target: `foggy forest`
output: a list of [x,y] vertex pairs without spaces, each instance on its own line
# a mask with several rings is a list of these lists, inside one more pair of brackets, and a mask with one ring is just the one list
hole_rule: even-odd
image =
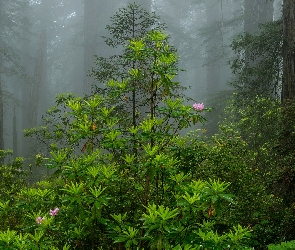
[[66,0],[0,0],[0,249],[8,250],[13,249],[106,249],[131,250],[154,249],[159,250],[238,249],[295,249],[295,0]]

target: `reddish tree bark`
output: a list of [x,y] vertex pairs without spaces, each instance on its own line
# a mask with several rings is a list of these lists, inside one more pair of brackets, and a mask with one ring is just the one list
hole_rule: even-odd
[[290,101],[295,101],[295,0],[284,0],[283,3],[283,72],[282,95],[282,104],[285,105]]

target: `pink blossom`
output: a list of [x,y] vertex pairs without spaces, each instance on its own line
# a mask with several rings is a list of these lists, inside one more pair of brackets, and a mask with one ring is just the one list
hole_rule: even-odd
[[50,209],[50,213],[48,213],[52,216],[56,216],[59,210],[59,208],[56,208],[53,210]]
[[196,111],[202,111],[204,108],[204,104],[202,103],[195,103],[194,102],[193,107]]
[[45,219],[44,217],[40,217],[40,216],[36,218],[36,224],[38,224],[38,225],[42,223]]

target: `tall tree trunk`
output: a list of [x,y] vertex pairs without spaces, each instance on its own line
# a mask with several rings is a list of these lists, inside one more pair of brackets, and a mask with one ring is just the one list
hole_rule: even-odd
[[283,76],[282,93],[282,97],[281,95],[283,105],[286,105],[288,101],[295,101],[295,4],[294,0],[284,0],[283,5],[283,63]]
[[14,103],[13,116],[13,153],[15,156],[18,155],[18,151],[17,153],[18,148],[17,133],[17,125],[16,112],[15,105]]
[[[6,73],[4,71],[3,73],[4,56],[2,51],[0,49],[0,150],[4,150],[4,109],[3,90],[3,85],[2,74]],[[3,11],[5,11],[4,9],[4,5],[2,1],[0,1],[0,20],[4,15]],[[1,29],[0,31],[0,42],[2,38],[3,40]],[[0,158],[0,165],[3,161],[4,160]]]
[[[3,94],[2,83],[1,74],[0,76],[0,150],[4,150],[4,124],[3,120],[4,116],[3,103],[4,103],[3,98]],[[1,60],[0,63],[1,65]],[[1,158],[0,160],[1,162]]]
[[45,85],[46,77],[47,74],[46,71],[47,64],[46,66],[47,54],[47,46],[46,31],[42,29],[41,33],[36,57],[35,66],[34,72],[33,83],[31,87],[29,106],[29,115],[28,113],[29,126],[32,127],[36,126],[38,121],[37,116],[38,118],[38,111],[40,103],[40,96],[41,88]]
[[210,96],[218,91],[220,86],[220,63],[218,60],[219,56],[218,56],[221,52],[223,45],[223,37],[221,27],[221,6],[219,1],[212,1],[206,0],[205,3],[207,22],[207,26],[214,29],[214,35],[210,34],[207,38],[206,52],[207,56],[206,62],[207,68],[207,96]]
[[293,154],[294,148],[295,138],[293,134],[295,123],[295,4],[294,0],[284,0],[283,3],[283,70],[282,85],[281,100],[283,108],[282,111],[282,125],[281,144],[283,152],[286,153],[288,152]]
[[[31,55],[30,38],[29,34],[31,30],[31,27],[28,27],[28,30],[25,30],[23,26],[22,35],[22,55],[21,62],[23,70],[22,73],[22,77],[23,81],[21,85],[21,110],[22,116],[21,121],[22,125],[21,126],[22,130],[30,128],[28,117],[29,104],[30,98],[30,92],[32,81],[32,73],[33,58]],[[21,155],[25,157],[29,154],[28,146],[28,138],[21,137]],[[26,0],[26,5],[23,10],[24,18],[29,20],[30,16],[32,16],[29,5],[30,0]]]
[[295,177],[295,172],[294,168],[295,160],[294,158],[295,142],[294,130],[295,126],[295,4],[294,0],[284,0],[283,3],[283,68],[282,91],[281,95],[282,105],[282,119],[280,139],[280,149],[281,157],[280,155],[282,170],[280,191],[281,189],[284,201],[287,206],[293,204],[295,197],[295,185],[294,181]]
[[[29,78],[25,87],[29,89],[23,93],[23,97],[24,107],[27,110],[23,110],[23,123],[26,127],[24,128],[32,128],[37,126],[38,122],[38,115],[40,112],[40,106],[44,104],[45,97],[40,92],[45,92],[44,95],[46,95],[46,91],[43,90],[47,83],[47,45],[46,30],[42,29],[40,37],[36,57],[34,61],[33,77],[26,77]],[[31,154],[37,149],[36,140],[33,138],[26,138],[23,143],[24,147],[23,153],[27,158]]]
[[[3,91],[2,74],[4,73],[2,69],[3,60],[3,56],[1,50],[0,51],[0,150],[4,150],[4,108]],[[0,2],[0,19],[2,15],[3,17],[3,4],[1,0]],[[2,33],[0,29],[0,40],[2,35]],[[3,159],[0,158],[0,163],[1,163]]]
[[[41,20],[39,40],[37,42],[37,49],[32,49],[30,43],[32,38],[27,33],[28,31],[24,30],[23,33],[23,46],[22,44],[23,54],[22,62],[23,66],[23,77],[24,81],[22,91],[22,128],[25,129],[31,128],[37,126],[38,122],[38,115],[44,111],[46,104],[48,93],[46,90],[47,86],[47,31],[48,15],[46,15],[51,8],[47,1],[41,2],[40,11],[43,15]],[[36,148],[36,140],[32,138],[23,138],[22,156],[28,157]],[[24,12],[25,18],[30,18],[31,14],[29,5],[28,3]]]
[[[267,0],[245,0],[244,5],[244,32],[246,32],[255,35],[259,34],[259,26],[264,23],[269,22],[273,20],[273,1]],[[255,88],[253,93],[253,81],[257,81],[255,75],[250,77],[250,81],[244,85],[244,92],[250,92],[254,95],[258,93],[265,92],[260,87],[259,83],[255,83]],[[253,68],[257,65],[261,58],[252,59],[252,51],[245,50],[245,54],[246,60],[248,65]],[[249,100],[246,97],[245,100]]]
[[[25,70],[23,80],[24,78],[24,82],[22,84],[22,107],[21,105],[22,111],[22,130],[31,128],[30,127],[29,114],[30,96],[30,92],[32,81],[31,77],[29,74],[29,70],[27,69],[23,69]],[[26,138],[22,137],[22,144],[21,155],[25,157],[29,156],[29,147],[28,149],[29,142],[29,138]],[[28,62],[27,58],[23,58],[23,63],[24,67],[26,67],[25,65],[29,66],[28,64],[24,64],[24,62]]]
[[[182,1],[176,0],[169,0],[169,3],[171,6],[173,18],[173,24],[171,24],[170,28],[173,33],[172,37],[173,39],[172,44],[181,56],[182,49],[181,51],[181,47],[185,33],[184,35],[182,20],[185,19],[189,10],[188,4],[183,3]],[[180,69],[174,78],[174,82],[175,81],[183,83],[183,77],[187,75],[187,73],[183,73]],[[180,58],[178,62],[179,69],[185,68],[184,63]],[[169,8],[169,6],[166,7]]]

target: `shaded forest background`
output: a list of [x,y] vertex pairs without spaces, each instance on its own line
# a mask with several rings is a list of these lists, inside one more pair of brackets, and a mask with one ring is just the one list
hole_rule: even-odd
[[[105,44],[102,36],[107,36],[106,25],[110,24],[110,18],[118,8],[128,4],[128,1],[108,1],[82,0],[27,1],[23,0],[13,1],[3,0],[0,4],[2,30],[0,34],[0,80],[0,149],[13,149],[14,155],[28,157],[35,149],[35,143],[29,138],[24,138],[21,131],[41,124],[41,119],[45,112],[54,102],[54,98],[58,93],[69,92],[90,94],[92,85],[103,86],[89,76],[89,72],[95,65],[95,56],[106,57],[117,52]],[[179,71],[178,80],[184,86],[188,87],[186,94],[195,100],[216,108],[211,115],[212,134],[216,131],[219,111],[221,111],[232,88],[228,83],[237,77],[231,73],[230,65],[233,61],[233,51],[230,46],[234,38],[243,33],[255,34],[259,33],[259,25],[268,22],[274,22],[281,19],[281,1],[230,0],[226,1],[212,0],[202,1],[198,0],[187,1],[161,0],[155,1],[144,0],[135,2],[161,16],[160,22],[165,23],[173,44],[177,50],[180,57],[179,68],[185,71]]]

